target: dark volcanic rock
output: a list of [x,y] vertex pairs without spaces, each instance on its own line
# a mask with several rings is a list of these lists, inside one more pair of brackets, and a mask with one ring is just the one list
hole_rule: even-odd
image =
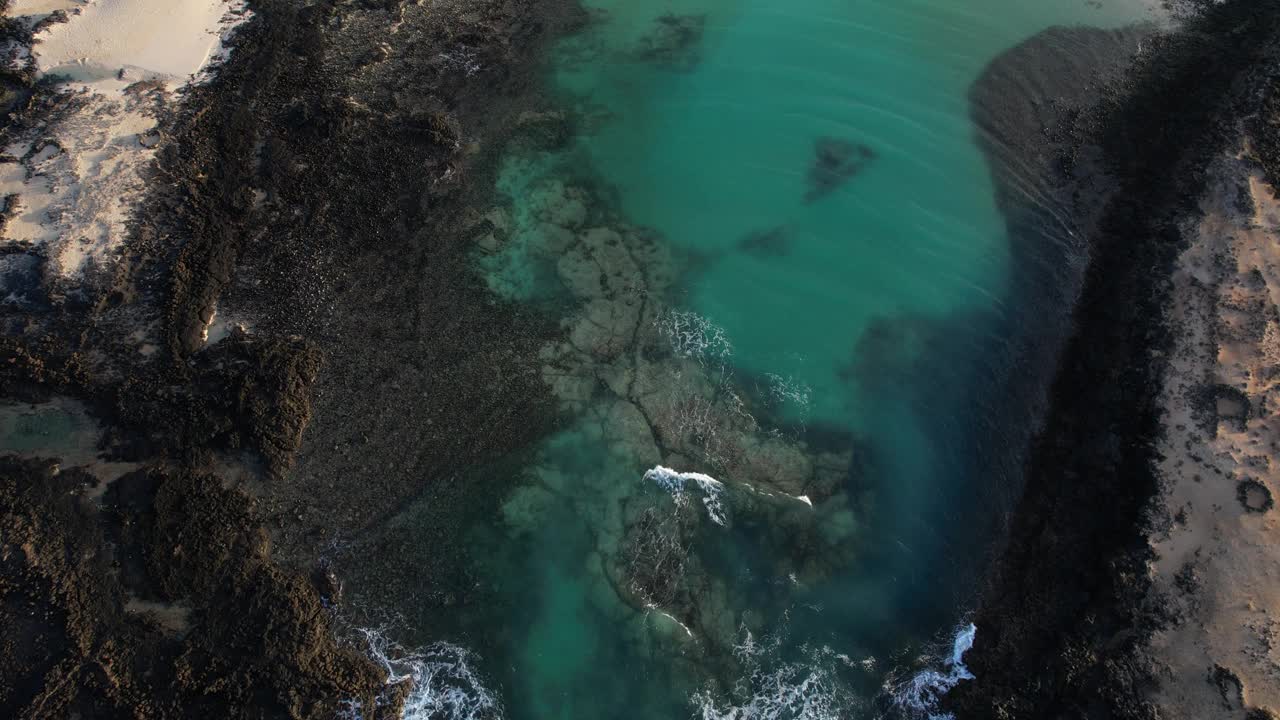
[[[340,646],[315,591],[301,578],[274,565],[245,494],[224,488],[216,476],[152,469],[118,480],[99,511],[85,493],[97,480],[76,471],[58,472],[53,462],[0,459],[0,715],[13,718],[334,717],[340,700],[354,699],[379,717],[395,717],[394,704],[375,711],[375,699],[384,688],[382,674],[350,646]],[[120,570],[129,566],[146,568],[141,574]]]
[[271,476],[280,477],[291,465],[310,417],[312,386],[320,369],[320,355],[315,346],[299,338],[261,339],[235,334],[194,357],[190,363],[173,370],[163,366],[131,376],[118,385],[105,385],[99,397],[118,426],[113,432],[117,451],[127,457],[141,459],[155,455],[179,459],[196,448],[255,452]]

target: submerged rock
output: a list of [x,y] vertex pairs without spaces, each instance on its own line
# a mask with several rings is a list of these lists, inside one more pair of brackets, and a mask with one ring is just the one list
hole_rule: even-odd
[[866,166],[876,158],[876,153],[868,146],[839,138],[823,137],[815,141],[813,162],[807,175],[808,189],[804,197],[804,203],[811,203],[832,192],[864,170]]
[[701,59],[701,47],[706,25],[706,15],[679,15],[668,13],[656,18],[652,31],[642,39],[636,54],[641,61],[655,64],[665,69],[686,72],[693,70]]
[[738,248],[747,253],[763,258],[774,258],[786,256],[790,253],[790,246],[788,232],[785,227],[780,226],[766,230],[751,232],[739,241]]

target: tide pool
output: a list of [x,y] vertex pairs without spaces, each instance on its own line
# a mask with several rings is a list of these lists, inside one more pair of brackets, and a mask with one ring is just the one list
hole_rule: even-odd
[[[564,332],[535,359],[566,417],[562,430],[533,450],[496,517],[476,523],[470,539],[476,582],[492,588],[493,602],[457,610],[450,640],[473,648],[510,718],[841,718],[928,713],[928,707],[896,707],[889,698],[932,650],[952,661],[937,677],[963,677],[952,643],[986,547],[978,544],[1003,508],[967,504],[990,456],[1017,457],[1026,428],[1004,429],[1002,408],[977,383],[1010,340],[1015,266],[987,160],[976,143],[968,92],[985,65],[1005,49],[1054,24],[1113,26],[1153,19],[1139,2],[872,0],[672,0],[656,3],[592,0],[590,26],[553,49],[546,94],[574,131],[566,143],[511,142],[476,265],[498,295],[550,312]],[[1049,257],[1077,251],[1063,230],[1043,237]]]

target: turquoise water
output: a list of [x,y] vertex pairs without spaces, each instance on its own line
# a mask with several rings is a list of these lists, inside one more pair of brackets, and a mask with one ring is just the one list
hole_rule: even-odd
[[983,547],[964,545],[968,527],[989,524],[1000,510],[962,502],[980,480],[974,445],[999,441],[999,409],[975,401],[975,377],[1009,331],[1012,261],[985,159],[975,144],[967,93],[972,82],[995,55],[1051,24],[1113,26],[1148,18],[1136,2],[1077,3],[1042,0],[667,0],[592,0],[593,23],[554,49],[547,92],[574,130],[567,145],[512,142],[498,184],[503,198],[475,260],[496,293],[555,314],[566,334],[535,358],[565,411],[565,428],[532,452],[498,516],[473,528],[475,577],[494,591],[495,602],[458,611],[454,641],[470,646],[511,718],[872,717],[895,710],[884,689],[921,668],[918,656],[955,633]]

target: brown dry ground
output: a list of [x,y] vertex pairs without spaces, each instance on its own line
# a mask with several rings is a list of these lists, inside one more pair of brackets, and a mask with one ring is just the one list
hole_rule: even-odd
[[1280,492],[1280,323],[1280,202],[1258,166],[1235,157],[1224,157],[1215,163],[1211,185],[1201,202],[1202,216],[1187,230],[1192,242],[1177,260],[1169,318],[1175,337],[1160,401],[1165,413],[1160,468],[1164,488],[1159,503],[1169,520],[1167,529],[1152,538],[1154,590],[1168,600],[1172,621],[1153,636],[1150,649],[1162,681],[1156,695],[1162,718],[1233,717],[1252,707],[1280,708],[1280,515],[1274,511],[1273,493]]

